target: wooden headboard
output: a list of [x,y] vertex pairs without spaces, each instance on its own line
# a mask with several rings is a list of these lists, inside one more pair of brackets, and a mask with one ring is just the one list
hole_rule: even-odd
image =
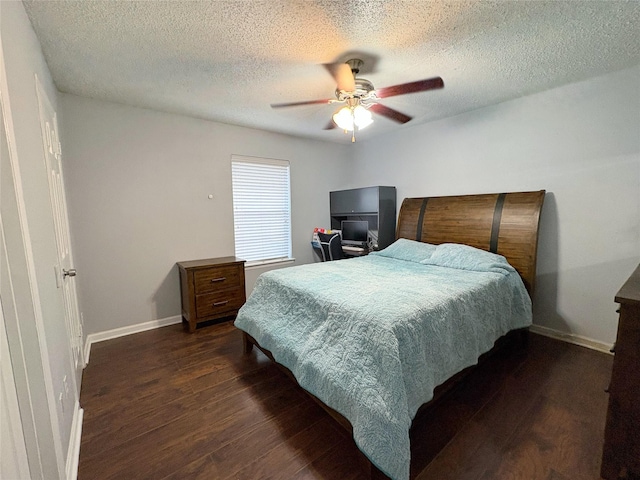
[[538,234],[540,213],[544,199],[545,191],[541,191],[455,196],[413,198],[404,199],[399,213],[396,238],[404,238],[433,244],[450,243],[465,244],[502,255],[519,272],[530,295],[532,297],[535,283]]

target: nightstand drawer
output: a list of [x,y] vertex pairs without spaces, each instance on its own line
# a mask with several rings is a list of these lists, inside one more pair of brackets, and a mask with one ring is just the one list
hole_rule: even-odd
[[244,291],[234,290],[215,292],[196,296],[196,313],[198,318],[208,317],[208,316],[221,314],[227,311],[236,311],[243,305],[245,298]]
[[195,294],[201,294],[226,289],[239,288],[241,284],[240,266],[236,265],[226,266],[204,269],[194,272],[194,278]]

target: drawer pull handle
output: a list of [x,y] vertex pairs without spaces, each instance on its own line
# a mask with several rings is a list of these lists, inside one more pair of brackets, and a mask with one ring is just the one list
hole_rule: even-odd
[[221,282],[226,280],[226,277],[221,277],[217,278],[211,279],[211,283]]
[[225,305],[230,301],[226,300],[224,301],[215,302],[214,301],[213,306],[220,306]]

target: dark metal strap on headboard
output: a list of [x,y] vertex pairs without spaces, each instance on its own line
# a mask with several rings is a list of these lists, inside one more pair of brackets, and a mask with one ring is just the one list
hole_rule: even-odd
[[422,236],[423,222],[426,209],[427,203],[429,199],[428,197],[425,197],[422,202],[419,214],[416,232],[416,241],[422,241]]
[[491,230],[490,247],[490,252],[497,253],[499,233],[502,213],[504,203],[506,195],[506,193],[502,193],[498,195],[498,196],[494,210],[492,226]]

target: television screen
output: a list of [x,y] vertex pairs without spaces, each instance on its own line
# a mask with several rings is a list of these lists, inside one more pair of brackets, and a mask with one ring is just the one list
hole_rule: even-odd
[[346,244],[351,244],[358,245],[365,244],[368,240],[368,221],[358,221],[346,220],[341,222],[342,242]]

